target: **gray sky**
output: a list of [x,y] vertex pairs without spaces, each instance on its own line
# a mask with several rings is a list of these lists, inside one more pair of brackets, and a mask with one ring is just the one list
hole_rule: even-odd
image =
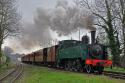
[[[23,20],[32,22],[34,14],[35,14],[37,8],[41,8],[41,7],[49,9],[47,8],[51,9],[49,8],[55,8],[53,7],[57,4],[55,3],[59,0],[17,0],[18,5],[18,9],[22,16]],[[70,3],[69,4],[73,2],[73,0],[66,0]]]
[[17,0],[18,4],[19,9],[18,7],[18,9],[22,16],[23,20],[28,21],[32,21],[33,19],[34,13],[35,15],[36,8],[42,7],[47,8],[53,8],[55,5],[57,0]]

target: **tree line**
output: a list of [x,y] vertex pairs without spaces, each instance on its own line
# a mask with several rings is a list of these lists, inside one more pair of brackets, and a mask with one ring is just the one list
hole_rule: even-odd
[[3,54],[2,53],[2,45],[5,39],[9,36],[13,36],[17,35],[17,30],[18,32],[19,28],[20,15],[17,13],[16,0],[0,0],[0,61]]

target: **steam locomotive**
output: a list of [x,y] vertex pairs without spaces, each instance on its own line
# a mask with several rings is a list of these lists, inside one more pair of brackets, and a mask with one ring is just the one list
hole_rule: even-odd
[[51,47],[45,48],[42,49],[26,55],[21,58],[22,62],[26,63],[30,63],[42,65],[47,66],[63,68],[67,70],[82,71],[86,71],[87,73],[91,73],[96,71],[100,74],[101,74],[106,66],[110,66],[112,65],[112,61],[110,60],[108,60],[107,46],[100,44],[97,42],[95,42],[95,31],[91,31],[91,44],[89,44],[89,38],[88,36],[84,36],[82,37],[82,41],[72,40],[64,40],[59,42],[59,44]]

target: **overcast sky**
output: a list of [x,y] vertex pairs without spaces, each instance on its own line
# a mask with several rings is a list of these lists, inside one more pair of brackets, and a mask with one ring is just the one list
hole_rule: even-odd
[[[33,18],[33,17],[35,14],[37,8],[41,8],[41,7],[49,9],[51,8],[55,8],[54,7],[56,4],[57,0],[17,0],[18,5],[18,9],[22,16],[23,20],[32,22]],[[72,0],[66,0],[70,3],[71,3],[74,1]]]

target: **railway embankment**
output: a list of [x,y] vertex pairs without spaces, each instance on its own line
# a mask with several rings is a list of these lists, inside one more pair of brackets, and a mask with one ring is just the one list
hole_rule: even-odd
[[57,70],[50,68],[38,66],[30,65],[24,65],[24,70],[23,74],[21,78],[17,83],[51,83],[49,82],[54,83],[125,83],[125,80],[112,78],[108,76],[100,75],[86,74],[82,73],[78,73],[67,71],[63,71]]

